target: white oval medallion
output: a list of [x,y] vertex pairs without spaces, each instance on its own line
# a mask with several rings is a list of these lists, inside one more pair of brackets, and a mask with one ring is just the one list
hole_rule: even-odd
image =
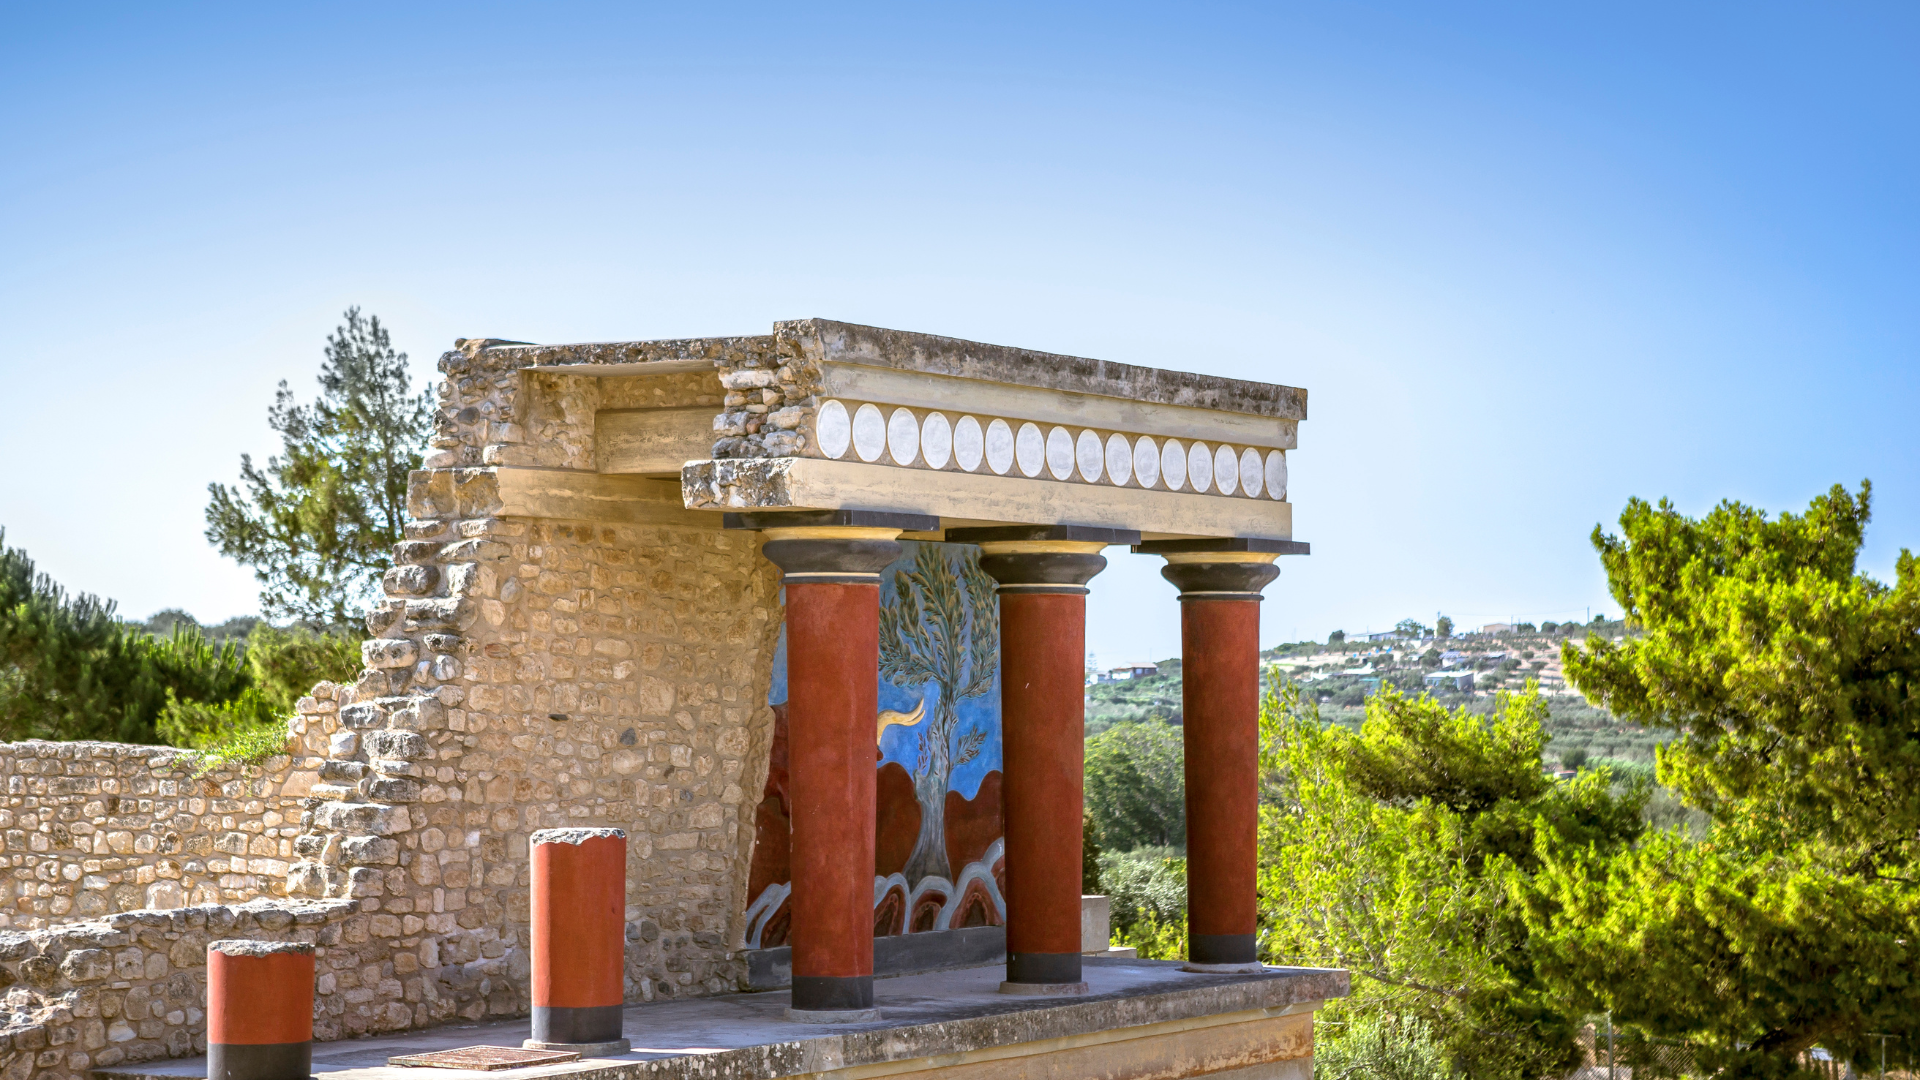
[[951,458],[953,446],[953,434],[951,426],[944,414],[936,411],[928,414],[922,425],[920,435],[920,451],[923,459],[930,468],[943,469]]
[[1014,466],[1016,441],[1012,428],[1002,419],[993,419],[987,427],[985,439],[985,455],[987,463],[994,473],[1004,475]]
[[1273,499],[1283,501],[1287,498],[1288,471],[1284,451],[1274,450],[1268,453],[1265,462],[1265,484],[1268,496]]
[[1189,446],[1186,463],[1188,480],[1195,493],[1206,493],[1211,490],[1213,483],[1213,457],[1210,449],[1205,443],[1197,441]]
[[820,449],[828,458],[837,459],[843,457],[849,448],[851,436],[850,420],[846,407],[838,400],[828,400],[821,405],[816,416],[815,431]]
[[1161,472],[1161,459],[1158,447],[1152,437],[1142,436],[1133,444],[1133,475],[1142,488],[1153,488],[1159,480]]
[[1090,483],[1097,483],[1104,472],[1104,452],[1103,445],[1098,435],[1090,430],[1082,430],[1075,440],[1075,463],[1080,477]]
[[1233,447],[1226,445],[1221,445],[1216,449],[1213,461],[1213,469],[1218,492],[1225,495],[1233,495],[1238,490],[1238,459]]
[[1168,439],[1164,444],[1161,455],[1161,463],[1162,477],[1168,489],[1176,491],[1181,490],[1186,483],[1187,461],[1186,451],[1178,439]]
[[1046,459],[1049,472],[1056,480],[1065,480],[1071,477],[1075,463],[1075,452],[1073,436],[1064,428],[1056,426],[1049,431],[1046,442]]
[[980,423],[973,416],[963,416],[956,426],[953,435],[956,463],[964,470],[970,472],[976,471],[982,463],[985,449],[984,437]]
[[1030,477],[1038,477],[1045,466],[1046,446],[1045,437],[1037,425],[1029,422],[1021,424],[1015,439],[1015,457],[1021,474]]
[[887,430],[886,420],[879,408],[870,403],[861,405],[855,412],[852,422],[852,440],[855,451],[861,460],[868,462],[877,461],[885,449]]
[[1239,463],[1240,485],[1244,493],[1249,497],[1259,497],[1262,491],[1264,475],[1263,461],[1258,450],[1249,447],[1241,455]]
[[889,419],[887,437],[889,453],[896,464],[904,466],[911,465],[918,455],[920,427],[918,420],[910,409],[902,407],[894,410]]
[[1125,436],[1114,432],[1107,440],[1105,446],[1106,471],[1114,485],[1124,486],[1128,483],[1132,469],[1132,450]]

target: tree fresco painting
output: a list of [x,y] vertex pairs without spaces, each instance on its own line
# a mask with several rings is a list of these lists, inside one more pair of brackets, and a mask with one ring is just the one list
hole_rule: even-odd
[[[1002,924],[1005,915],[998,665],[998,611],[994,582],[979,569],[977,547],[903,541],[903,555],[882,572],[876,762],[875,932],[877,936]],[[791,810],[786,793],[786,652],[783,632],[775,657],[770,703],[775,713],[775,734],[765,795],[756,813],[756,839],[749,880],[746,942],[749,948],[777,946],[786,942]]]

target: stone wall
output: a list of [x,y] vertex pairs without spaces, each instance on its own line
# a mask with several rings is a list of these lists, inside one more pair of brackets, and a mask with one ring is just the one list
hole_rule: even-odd
[[31,928],[136,909],[239,902],[283,894],[306,796],[325,748],[325,734],[302,720],[294,722],[296,756],[276,758],[248,776],[226,771],[195,780],[178,749],[95,742],[25,742],[0,745],[0,863],[7,871],[0,889],[0,927]]
[[741,941],[752,808],[763,781],[773,725],[767,686],[780,619],[777,571],[759,555],[757,534],[722,531],[718,522],[660,525],[507,515],[499,493],[502,468],[591,468],[594,412],[602,408],[712,404],[714,377],[693,372],[640,379],[592,379],[552,370],[573,363],[684,359],[665,342],[647,345],[663,355],[627,355],[628,346],[568,349],[471,342],[443,356],[439,430],[430,467],[412,478],[407,536],[386,579],[386,600],[369,619],[368,668],[353,686],[300,703],[303,716],[336,720],[288,881],[296,895],[352,898],[399,930],[392,943],[438,977],[438,1008],[465,1019],[526,1013],[527,836],[541,827],[616,826],[629,831],[628,996],[630,1000],[731,991],[744,981]]
[[[102,919],[25,932],[0,932],[0,984],[6,1009],[0,1019],[0,1076],[7,1080],[80,1080],[88,1069],[205,1052],[206,950],[209,941],[225,938],[314,942],[320,995],[316,1000],[315,1036],[331,1040],[382,1027],[405,1026],[395,1012],[427,1020],[429,986],[416,975],[403,985],[382,941],[373,937],[372,916],[358,913],[352,901],[323,901],[292,905],[269,901],[240,906],[215,905],[118,913]],[[369,982],[393,980],[396,1001],[382,1001]]]

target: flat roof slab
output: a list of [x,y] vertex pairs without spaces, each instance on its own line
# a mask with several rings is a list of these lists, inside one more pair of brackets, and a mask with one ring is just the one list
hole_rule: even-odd
[[[405,1068],[386,1065],[389,1057],[477,1045],[517,1046],[530,1033],[527,1019],[459,1026],[314,1045],[314,1076],[333,1080],[498,1080],[502,1077],[565,1077],[571,1080],[743,1080],[856,1070],[861,1077],[933,1071],[992,1060],[1013,1071],[1020,1056],[1068,1051],[1097,1053],[1101,1043],[1136,1042],[1157,1036],[1230,1042],[1207,1030],[1226,1032],[1309,1012],[1326,999],[1348,994],[1346,971],[1276,967],[1259,974],[1205,975],[1182,972],[1175,962],[1087,959],[1083,972],[1092,992],[1082,997],[1034,998],[999,994],[1004,968],[998,965],[877,980],[874,994],[883,1018],[872,1023],[837,1025],[802,1024],[787,1020],[788,992],[746,993],[635,1005],[626,1008],[623,1032],[635,1049],[624,1055],[500,1072]],[[92,1070],[99,1080],[179,1080],[206,1076],[206,1058],[189,1058]]]

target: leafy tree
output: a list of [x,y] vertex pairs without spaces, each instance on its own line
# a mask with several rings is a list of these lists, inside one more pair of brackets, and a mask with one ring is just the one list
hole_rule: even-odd
[[1360,1015],[1350,1024],[1338,1025],[1323,1023],[1316,1025],[1313,1061],[1313,1080],[1448,1080],[1457,1075],[1428,1023],[1418,1018],[1373,1013]]
[[379,320],[350,307],[343,323],[328,339],[315,402],[301,406],[284,380],[280,383],[268,422],[281,437],[284,450],[261,470],[243,454],[240,487],[210,484],[206,536],[225,555],[253,568],[262,586],[261,604],[268,615],[342,626],[356,619],[375,598],[380,575],[391,566],[391,549],[403,536],[408,472],[419,467],[432,416],[427,393],[413,394],[405,354],[396,352]]
[[1138,848],[1128,852],[1106,852],[1100,858],[1101,879],[1108,893],[1115,943],[1138,949],[1141,956],[1148,959],[1183,959],[1185,955],[1187,885],[1185,859],[1171,847]]
[[1343,645],[1346,640],[1346,633],[1342,630],[1335,630],[1329,634],[1328,643],[1331,646],[1336,646]]
[[1147,846],[1184,846],[1184,754],[1182,730],[1156,717],[1143,723],[1124,722],[1086,741],[1084,775],[1085,806],[1096,825],[1103,842],[1110,851],[1123,852]]
[[1627,719],[1677,732],[1658,754],[1659,779],[1712,818],[1700,844],[1679,832],[1659,834],[1630,853],[1608,859],[1567,844],[1548,845],[1543,873],[1515,894],[1526,903],[1530,927],[1553,951],[1542,972],[1576,1004],[1612,1009],[1616,1023],[1650,1035],[1689,1039],[1703,1066],[1734,1078],[1796,1076],[1796,1057],[1817,1043],[1866,1065],[1873,1031],[1920,1041],[1920,878],[1915,872],[1920,820],[1920,561],[1903,549],[1892,587],[1857,572],[1856,559],[1870,515],[1870,485],[1856,496],[1837,485],[1801,514],[1768,515],[1727,501],[1699,520],[1635,499],[1625,508],[1619,537],[1593,532],[1613,595],[1641,635],[1617,644],[1595,635],[1562,650],[1569,677],[1589,697]]
[[1449,616],[1439,616],[1436,625],[1436,635],[1441,639],[1451,638],[1454,628],[1454,622]]
[[1417,638],[1427,635],[1428,629],[1415,619],[1403,619],[1396,624],[1395,631],[1400,635]]
[[1354,996],[1328,1009],[1330,1021],[1360,1023],[1388,1016],[1428,1024],[1452,1068],[1477,1079],[1561,1076],[1579,1059],[1575,1036],[1581,1018],[1539,980],[1536,942],[1508,896],[1510,878],[1525,880],[1541,868],[1536,846],[1543,834],[1602,853],[1620,850],[1640,834],[1644,786],[1615,793],[1605,769],[1556,783],[1539,768],[1547,706],[1536,692],[1499,696],[1493,715],[1483,717],[1384,689],[1370,698],[1360,731],[1321,725],[1316,712],[1289,686],[1269,690],[1261,716],[1271,803],[1264,808],[1260,837],[1263,956],[1275,962],[1345,967],[1355,975]]

